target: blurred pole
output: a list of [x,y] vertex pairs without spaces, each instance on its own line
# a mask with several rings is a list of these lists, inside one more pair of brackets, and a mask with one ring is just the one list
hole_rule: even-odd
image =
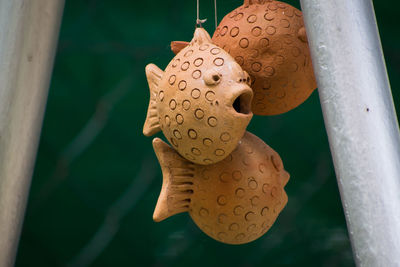
[[43,117],[56,47],[64,3],[64,0],[0,0],[0,267],[13,266],[24,215]]
[[356,262],[358,266],[400,266],[400,142],[398,124],[391,94],[373,7],[371,0],[301,0],[301,4],[309,40],[313,63],[318,85],[321,104],[343,205]]

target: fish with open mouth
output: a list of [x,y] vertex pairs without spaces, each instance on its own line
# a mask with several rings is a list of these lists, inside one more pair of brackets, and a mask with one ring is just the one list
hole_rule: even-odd
[[289,174],[285,171],[280,156],[260,139],[247,131],[235,150],[227,157],[218,163],[204,166],[193,163],[181,157],[178,153],[159,138],[153,139],[153,146],[161,167],[163,175],[162,189],[152,218],[158,222],[181,212],[188,212],[193,220],[201,230],[214,239],[224,243],[233,244],[242,244],[250,242],[258,238],[268,231],[286,204],[288,199],[284,189],[289,179]]
[[176,151],[183,157],[192,162],[204,165],[216,163],[224,159],[233,151],[244,134],[246,128],[252,117],[251,104],[253,93],[250,87],[251,80],[249,76],[227,52],[212,43],[210,36],[203,28],[197,28],[191,42],[175,56],[163,72],[154,64],[146,65],[146,73],[150,90],[150,101],[147,115],[143,130],[144,135],[150,136],[161,130]]

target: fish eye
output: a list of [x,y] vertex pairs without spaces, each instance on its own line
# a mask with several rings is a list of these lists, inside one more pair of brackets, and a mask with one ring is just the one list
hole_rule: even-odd
[[222,76],[217,70],[213,69],[210,69],[206,71],[203,77],[204,81],[207,85],[218,85],[216,84],[220,83]]

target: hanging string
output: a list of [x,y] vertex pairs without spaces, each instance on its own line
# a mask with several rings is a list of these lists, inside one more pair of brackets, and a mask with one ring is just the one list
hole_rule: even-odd
[[216,29],[218,24],[217,17],[217,0],[214,0],[214,4],[215,18],[215,29]]
[[197,12],[196,23],[196,27],[202,27],[202,23],[203,23],[208,19],[199,19],[199,11],[200,9],[199,0],[197,0]]

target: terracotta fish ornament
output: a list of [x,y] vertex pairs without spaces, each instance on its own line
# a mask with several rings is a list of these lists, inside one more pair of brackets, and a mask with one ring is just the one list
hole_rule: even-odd
[[289,179],[289,175],[284,169],[280,156],[260,139],[247,131],[235,150],[224,160],[215,164],[204,166],[195,164],[183,158],[159,138],[153,139],[153,146],[163,172],[163,180],[162,189],[152,218],[158,222],[178,213],[187,212],[202,231],[211,237],[221,242],[231,244],[243,244],[255,240],[268,231],[287,202],[287,197],[284,188]]
[[[223,18],[212,37],[213,42],[231,54],[244,70],[248,72],[252,79],[252,88],[254,92],[254,97],[252,103],[252,112],[257,115],[275,115],[284,113],[296,107],[305,101],[317,87],[312,66],[307,38],[301,11],[294,7],[284,2],[268,0],[245,0],[243,5],[232,11]],[[178,46],[173,47],[175,52],[184,45],[181,41]]]
[[180,51],[163,71],[153,64],[146,65],[146,73],[150,89],[150,101],[147,116],[143,130],[144,135],[149,136],[154,134],[161,130],[177,152],[185,158],[195,163],[205,165],[215,163],[227,157],[236,147],[253,115],[251,111],[251,103],[253,95],[250,85],[250,77],[228,53],[212,43],[210,36],[203,28],[197,28],[190,44]]

